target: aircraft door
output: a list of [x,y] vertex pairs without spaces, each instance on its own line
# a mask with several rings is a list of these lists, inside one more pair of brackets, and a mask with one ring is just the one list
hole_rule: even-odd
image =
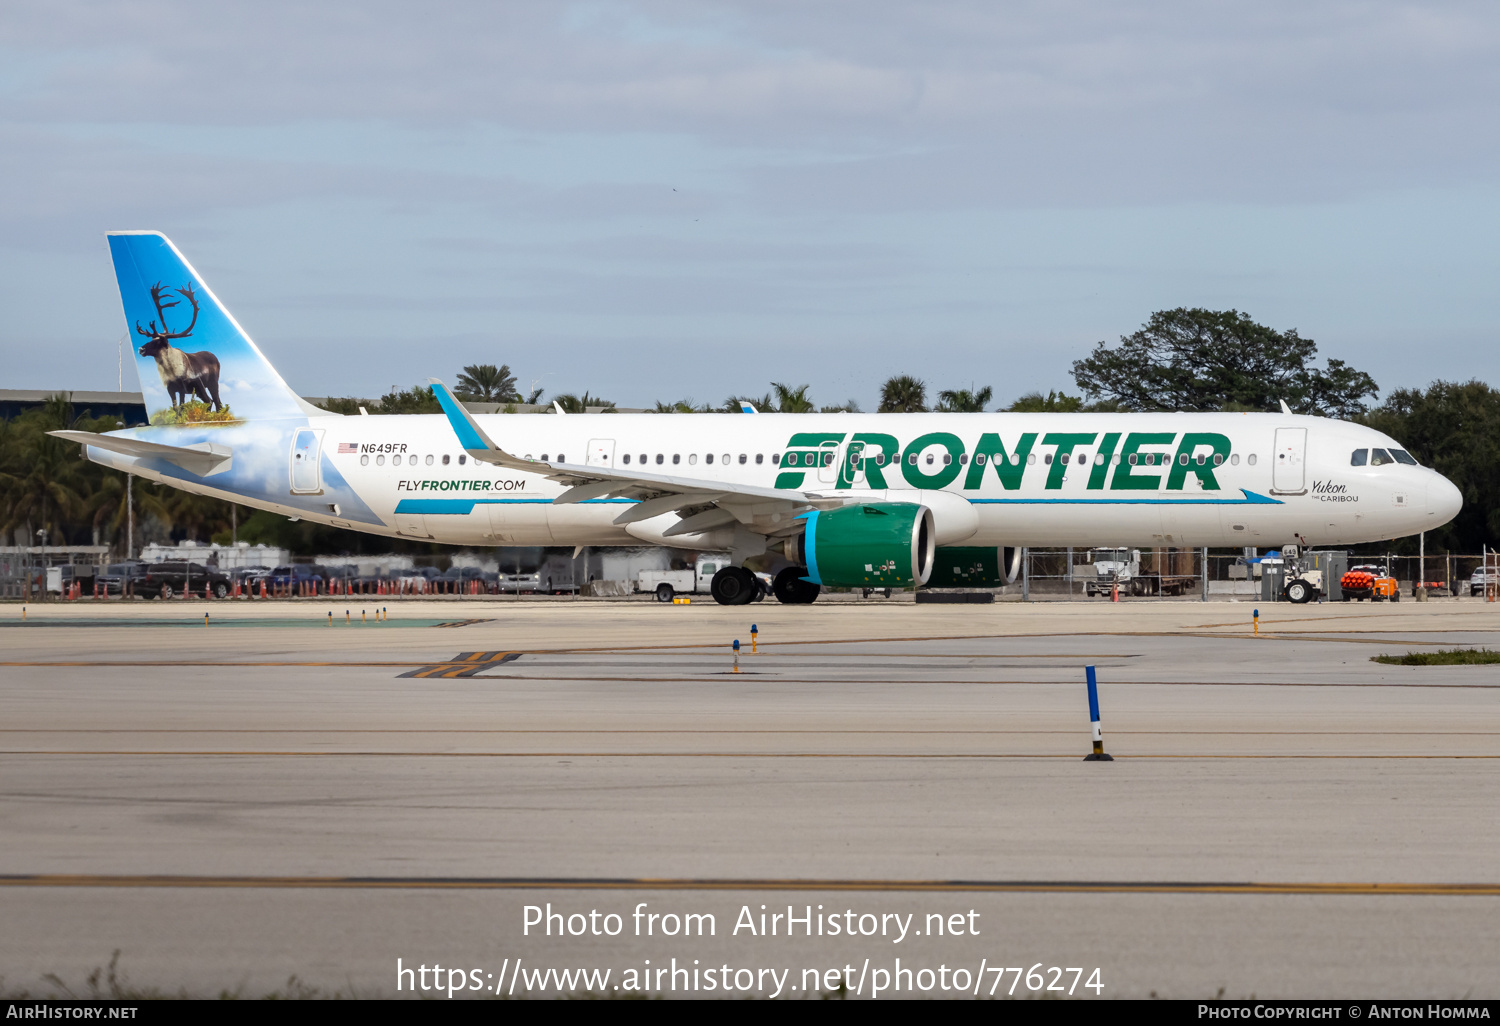
[[817,471],[817,476],[820,483],[831,485],[836,485],[841,471],[840,461],[843,447],[841,441],[823,442],[819,452],[819,465]]
[[319,429],[303,428],[295,432],[290,459],[290,490],[292,494],[317,494],[321,492],[320,469],[320,453],[323,431]]
[[860,487],[866,485],[866,475],[864,461],[866,457],[865,451],[866,443],[862,441],[852,441],[842,455],[841,468],[837,483],[840,488]]
[[595,466],[614,467],[613,459],[615,440],[611,439],[591,439],[588,444],[588,449],[586,465]]
[[1272,492],[1283,494],[1301,494],[1306,491],[1305,476],[1305,462],[1307,429],[1299,427],[1293,428],[1276,428],[1275,435]]

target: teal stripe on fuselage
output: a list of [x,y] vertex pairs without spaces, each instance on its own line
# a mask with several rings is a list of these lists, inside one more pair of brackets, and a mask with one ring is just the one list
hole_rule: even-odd
[[[469,515],[476,504],[552,504],[554,500],[541,498],[511,499],[477,499],[403,499],[399,501],[394,512],[400,514],[445,515]],[[625,499],[590,499],[579,504],[600,504],[633,503],[637,500]]]

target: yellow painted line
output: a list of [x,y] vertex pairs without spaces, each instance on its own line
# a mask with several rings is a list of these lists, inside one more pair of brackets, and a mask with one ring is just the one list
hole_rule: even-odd
[[0,876],[0,886],[21,887],[120,888],[386,889],[465,890],[589,890],[612,891],[667,890],[698,891],[817,891],[1156,894],[1500,897],[1500,884],[1314,882],[990,881],[942,880],[759,878],[484,878],[241,876],[27,874]]

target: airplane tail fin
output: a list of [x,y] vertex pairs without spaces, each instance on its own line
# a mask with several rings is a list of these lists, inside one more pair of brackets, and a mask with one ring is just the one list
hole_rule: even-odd
[[155,426],[199,426],[325,414],[296,395],[168,238],[155,231],[109,232],[108,239],[149,421]]

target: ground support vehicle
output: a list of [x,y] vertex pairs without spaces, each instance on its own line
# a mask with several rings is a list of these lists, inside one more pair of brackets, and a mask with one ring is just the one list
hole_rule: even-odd
[[[728,564],[727,556],[707,556],[699,558],[691,568],[679,570],[642,570],[638,574],[634,589],[637,593],[654,592],[658,601],[669,604],[677,594],[711,594],[713,577]],[[754,581],[755,594],[753,600],[757,601],[763,598],[766,590],[764,582],[756,575]]]
[[1140,552],[1135,549],[1098,548],[1090,551],[1090,562],[1094,568],[1095,578],[1084,582],[1085,595],[1110,597],[1115,594],[1135,596],[1180,595],[1197,587],[1198,579],[1190,575],[1175,575],[1141,571]]
[[1469,592],[1471,597],[1485,596],[1487,588],[1500,584],[1500,574],[1481,568],[1475,570],[1469,581]]
[[1343,600],[1400,601],[1399,584],[1384,565],[1366,564],[1353,567],[1341,577],[1340,585],[1343,592]]
[[231,581],[228,576],[213,568],[189,561],[182,560],[164,562],[151,565],[142,579],[140,587],[143,593],[166,599],[200,593],[206,597],[223,598],[228,595]]

